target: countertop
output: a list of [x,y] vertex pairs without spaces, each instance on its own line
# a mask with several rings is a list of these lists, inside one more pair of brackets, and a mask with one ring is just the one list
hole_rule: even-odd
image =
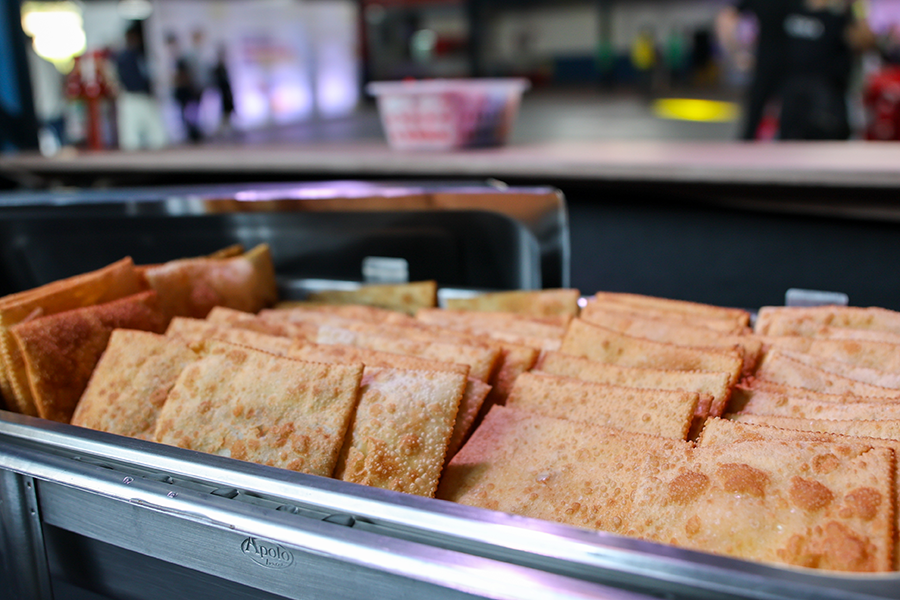
[[130,174],[224,174],[252,179],[256,176],[322,178],[413,177],[491,178],[533,181],[625,182],[840,187],[883,189],[900,187],[900,144],[863,142],[787,143],[753,143],[686,141],[559,141],[450,152],[415,152],[391,150],[381,141],[358,141],[334,143],[245,145],[206,145],[198,147],[175,147],[155,152],[74,152],[51,158],[28,154],[0,156],[0,173],[13,179],[76,176],[89,174],[112,176]]

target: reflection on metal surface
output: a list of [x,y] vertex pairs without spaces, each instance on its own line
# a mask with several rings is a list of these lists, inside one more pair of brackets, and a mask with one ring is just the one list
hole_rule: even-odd
[[785,294],[785,306],[806,307],[828,305],[849,306],[849,297],[846,293],[793,288],[789,288]]
[[[267,592],[294,598],[350,598],[385,597],[374,590],[393,596],[447,598],[469,597],[540,599],[545,597],[634,599],[638,596],[594,583],[404,538],[388,531],[346,527],[265,506],[262,495],[251,496],[258,502],[245,502],[212,496],[199,490],[182,492],[175,500],[163,496],[165,486],[149,477],[136,477],[133,486],[124,488],[117,470],[132,468],[125,464],[109,464],[104,468],[82,462],[72,467],[71,460],[54,452],[32,450],[24,454],[5,438],[0,440],[0,463],[4,469],[23,469],[41,473],[41,495],[46,524],[104,544],[110,544]],[[246,552],[255,552],[249,538],[254,539],[260,554],[279,565],[276,576],[247,560]],[[108,589],[116,584],[105,577],[122,573],[120,569],[98,564],[86,578],[108,568],[94,584]],[[132,588],[129,598],[149,597]],[[214,590],[193,597],[213,597]],[[94,546],[89,542],[78,545],[89,549]]]
[[[280,545],[305,565],[310,554],[336,560],[348,568],[371,568],[405,578],[488,597],[509,598],[571,597],[634,598],[630,593],[608,590],[608,586],[675,598],[818,598],[838,600],[895,597],[900,575],[846,575],[777,567],[689,551],[591,531],[297,473],[0,412],[0,469],[25,473],[47,483],[41,489],[42,514],[48,524],[166,560],[186,561],[197,569],[280,594],[290,581],[259,578],[258,569],[232,550],[250,537]],[[332,522],[334,514],[353,518],[353,527]],[[238,492],[233,498],[213,493],[226,486]],[[347,576],[338,565],[328,574]],[[130,486],[122,483],[125,475],[134,478]],[[295,510],[281,510],[288,503]]]
[[400,284],[409,282],[409,264],[407,260],[402,258],[395,258],[368,256],[363,259],[362,268],[363,279],[366,283],[373,284]]
[[[138,262],[157,262],[185,256],[200,255],[233,243],[270,243],[279,273],[293,278],[362,281],[361,264],[365,256],[389,256],[409,261],[409,280],[435,279],[446,286],[494,289],[526,289],[569,286],[570,264],[568,218],[562,194],[553,188],[497,188],[482,184],[426,185],[341,181],[335,182],[208,186],[0,194],[0,239],[13,248],[5,251],[7,278],[20,289],[94,268],[130,254]],[[92,242],[79,257],[58,250],[63,247],[84,247],[88,236]]]

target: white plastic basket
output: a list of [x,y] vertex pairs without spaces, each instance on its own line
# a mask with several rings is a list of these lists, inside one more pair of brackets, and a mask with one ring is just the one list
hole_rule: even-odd
[[382,123],[391,148],[407,150],[444,150],[458,148],[504,145],[517,114],[522,94],[530,85],[527,79],[509,78],[505,79],[440,79],[416,81],[374,82],[367,85],[367,91],[376,98]]

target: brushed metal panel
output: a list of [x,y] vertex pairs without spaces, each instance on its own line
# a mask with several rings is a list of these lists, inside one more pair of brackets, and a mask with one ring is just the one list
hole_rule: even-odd
[[[282,513],[286,523],[272,530],[281,534],[277,540],[259,537],[231,523],[213,522],[196,514],[160,512],[160,507],[131,503],[44,481],[38,485],[45,522],[87,538],[77,548],[81,561],[90,565],[80,571],[91,576],[80,585],[109,593],[114,597],[144,598],[147,588],[167,588],[166,597],[196,598],[198,591],[171,590],[153,578],[166,577],[170,567],[153,561],[147,569],[125,564],[129,556],[93,543],[98,540],[152,558],[271,594],[306,600],[367,600],[371,598],[429,598],[453,600],[467,598],[545,598],[549,594],[559,598],[622,600],[638,600],[641,596],[621,590],[577,581],[485,559],[388,538],[341,526]],[[363,566],[364,553],[354,550],[365,547],[379,559]],[[335,552],[334,540],[342,541],[346,554]],[[262,560],[256,548],[262,548],[273,561]],[[198,597],[220,598],[219,592]],[[264,530],[261,513],[258,524]]]
[[[441,549],[500,562],[564,576],[563,582],[577,580],[679,598],[828,598],[843,600],[854,598],[896,598],[900,590],[898,574],[856,576],[791,569],[701,553],[484,510],[305,475],[6,413],[0,415],[0,466],[41,478],[214,527],[233,527],[271,540],[290,535],[314,536],[309,547],[328,548],[336,555],[379,570],[402,556],[407,547],[396,554],[378,555],[383,541],[416,543],[415,548]],[[359,543],[366,536],[344,539],[347,528],[340,527],[316,534],[308,528],[299,531],[294,526],[301,521],[284,521],[295,513],[275,510],[280,506],[296,510],[305,523],[314,523],[331,515],[343,515],[357,533],[377,534],[377,546]],[[72,513],[55,510],[47,521],[65,528]],[[401,560],[409,574],[419,572],[421,564]],[[239,490],[234,498],[212,493],[222,488]],[[450,577],[438,564],[437,581]]]
[[14,598],[52,600],[52,596],[39,509],[35,491],[35,481],[31,477],[0,469],[0,561],[0,596]]

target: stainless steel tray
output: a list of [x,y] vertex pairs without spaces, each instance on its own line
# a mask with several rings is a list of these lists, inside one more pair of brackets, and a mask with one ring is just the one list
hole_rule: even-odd
[[557,189],[545,187],[510,188],[498,183],[460,185],[347,182],[326,182],[42,192],[0,193],[0,295],[101,267],[127,255],[144,264],[207,253],[233,243],[270,245],[277,272],[282,278],[362,281],[362,263],[366,257],[393,257],[408,260],[410,280],[437,279],[442,286],[499,289],[533,289],[569,286],[570,259],[568,217],[563,196]]
[[[630,598],[650,596],[672,598],[895,598],[900,596],[900,575],[839,575],[766,565],[700,553],[434,500],[276,469],[2,412],[0,416],[0,463],[3,498],[3,553],[9,569],[32,574],[28,581],[11,577],[23,597],[35,597],[55,579],[122,594],[109,597],[152,597],[160,591],[149,582],[137,587],[123,574],[138,558],[159,561],[264,592],[292,598],[430,597],[543,598]],[[103,569],[94,564],[88,573],[79,570],[86,557],[118,556],[105,546],[132,552]],[[43,557],[67,552],[58,547],[69,538],[79,540],[72,551],[83,554],[47,560]],[[158,564],[155,577],[175,577]]]
[[[608,534],[345,483],[121,437],[0,411],[0,585],[9,598],[303,598],[713,598],[900,598],[900,575],[848,576],[770,566],[648,543]],[[420,241],[439,233],[446,249],[464,247],[455,277],[443,277],[441,294],[470,294],[473,290],[568,286],[568,233],[564,201],[553,189],[508,190],[491,186],[450,187],[331,183],[6,195],[0,203],[0,283],[13,291],[97,267],[128,254],[146,263],[210,251],[230,243],[270,243],[284,296],[297,297],[315,287],[358,286],[360,259],[375,255],[419,259],[413,243],[397,254],[392,235]],[[438,268],[448,255],[436,251],[421,268]],[[494,263],[493,272],[473,263]],[[502,269],[503,282],[490,278]],[[328,265],[317,272],[314,261]]]

